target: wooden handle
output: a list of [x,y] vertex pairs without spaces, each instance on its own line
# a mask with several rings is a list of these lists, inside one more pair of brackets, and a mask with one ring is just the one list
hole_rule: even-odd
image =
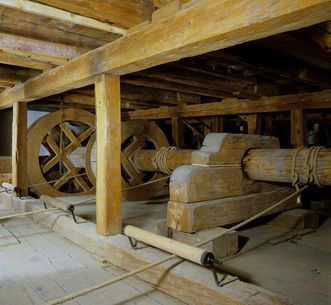
[[130,225],[126,225],[123,231],[125,235],[152,246],[173,254],[190,261],[201,265],[205,265],[207,256],[214,257],[212,253],[205,250],[173,240],[174,239],[167,238]]

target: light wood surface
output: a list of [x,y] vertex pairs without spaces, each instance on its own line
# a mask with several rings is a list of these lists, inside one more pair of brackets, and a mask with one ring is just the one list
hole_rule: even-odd
[[18,187],[22,196],[27,196],[28,192],[28,187],[27,166],[28,162],[27,151],[27,103],[22,102],[22,103],[16,102],[13,107],[12,147],[12,184]]
[[[9,107],[16,101],[30,101],[93,83],[95,76],[107,72],[119,75],[127,74],[172,61],[232,46],[246,41],[250,41],[273,35],[282,32],[298,29],[329,20],[331,9],[331,0],[303,0],[299,2],[285,1],[271,2],[267,0],[260,0],[255,9],[254,18],[250,18],[251,12],[249,1],[233,0],[220,1],[216,0],[209,1],[199,1],[190,6],[179,11],[171,17],[162,19],[147,26],[142,29],[105,46],[81,56],[60,67],[55,68],[36,77],[23,84],[10,89],[0,94],[0,108]],[[159,44],[165,37],[168,43]],[[112,60],[108,60],[111,55]]]
[[96,218],[97,232],[102,235],[114,235],[121,232],[122,224],[122,207],[121,200],[122,196],[121,185],[121,120],[120,113],[121,109],[120,104],[120,77],[104,74],[97,78],[95,84],[96,107],[97,153],[96,208]]
[[[168,227],[184,232],[191,233],[205,229],[237,223],[246,219],[254,215],[294,192],[294,190],[290,188],[280,188],[273,191],[233,197],[216,200],[199,202],[189,204],[173,201],[168,201],[168,206],[167,221]],[[268,214],[290,209],[297,205],[296,200],[292,200],[284,204]]]
[[[292,183],[293,180],[292,175],[292,163],[295,150],[293,149],[253,149],[247,153],[243,161],[243,169],[250,179],[265,181],[283,182]],[[327,148],[324,148],[318,152],[316,163],[316,172],[318,180],[321,185],[331,185],[331,149]],[[308,152],[308,148],[305,148],[298,153],[296,160],[295,172],[297,173],[300,183],[302,184],[306,183],[307,174],[305,172],[305,162]]]

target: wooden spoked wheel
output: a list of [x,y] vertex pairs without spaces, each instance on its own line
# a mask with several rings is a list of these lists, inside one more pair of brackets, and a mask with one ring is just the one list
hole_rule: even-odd
[[46,115],[35,122],[28,130],[28,160],[29,185],[36,185],[31,187],[34,192],[56,197],[67,196],[73,194],[78,195],[95,193],[94,184],[86,173],[84,162],[79,162],[83,165],[78,165],[70,159],[72,153],[80,148],[84,149],[90,138],[95,132],[95,115],[87,111],[76,109],[64,109]]
[[[166,176],[164,174],[160,173],[145,171],[139,171],[135,166],[133,160],[134,154],[141,149],[157,149],[165,146],[169,146],[168,140],[162,130],[153,122],[136,120],[133,120],[122,123],[121,128],[121,165],[123,198],[129,200],[142,200],[150,198],[158,194],[166,183],[166,180],[158,181],[150,184],[144,185],[144,183],[159,179]],[[87,145],[85,157],[86,169],[90,180],[95,184],[96,164],[96,147],[95,136],[93,136]],[[136,186],[140,186],[135,188],[127,190],[126,189]]]

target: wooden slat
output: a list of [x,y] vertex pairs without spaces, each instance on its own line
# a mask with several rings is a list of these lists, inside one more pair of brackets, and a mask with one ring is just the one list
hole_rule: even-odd
[[83,16],[78,15],[62,10],[49,6],[41,4],[26,0],[0,0],[0,5],[11,8],[16,9],[22,10],[22,11],[46,17],[63,21],[83,26],[114,33],[122,35],[126,34],[126,31],[123,29],[109,24],[105,22],[101,22],[97,20]]
[[[81,56],[60,67],[51,70],[38,77],[31,79],[24,84],[1,93],[0,98],[0,108],[9,107],[20,97],[25,101],[29,101],[94,83],[94,77],[100,74],[108,72],[118,75],[123,75],[165,63],[235,45],[246,41],[250,41],[280,33],[305,27],[328,20],[331,13],[331,0],[304,0],[297,2],[288,0],[272,2],[268,0],[260,0],[254,7],[254,18],[251,18],[252,11],[249,0],[223,0],[202,0],[172,16],[150,24],[141,30],[119,39],[105,46]],[[165,38],[166,43],[159,43]]]
[[124,115],[123,119],[167,119],[175,116],[184,117],[198,117],[218,115],[227,115],[276,112],[289,111],[299,107],[303,109],[331,109],[331,90],[325,90],[320,92],[270,97],[263,97],[259,100],[253,100],[225,99],[220,102],[209,103],[196,105],[184,105],[177,107],[165,107],[154,109],[131,112]]
[[95,89],[96,93],[97,137],[97,174],[96,197],[96,215],[97,233],[104,235],[114,235],[120,233],[122,224],[121,184],[121,142],[120,91],[120,81],[119,77],[105,74],[100,76],[96,80]]
[[13,185],[18,186],[23,196],[26,196],[28,192],[27,171],[27,107],[27,103],[22,103],[16,102],[13,107],[13,116],[12,139],[12,181]]
[[183,142],[184,138],[183,129],[183,122],[182,118],[178,117],[173,117],[171,121],[172,131],[172,145],[176,146],[178,148],[183,148]]

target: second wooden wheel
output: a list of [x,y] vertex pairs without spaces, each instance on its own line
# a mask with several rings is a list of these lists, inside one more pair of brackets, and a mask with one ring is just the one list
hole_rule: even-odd
[[[157,149],[161,147],[169,146],[168,140],[163,132],[154,122],[137,120],[133,120],[122,123],[121,128],[121,165],[123,198],[129,200],[142,200],[150,198],[158,194],[166,183],[166,179],[143,185],[147,182],[152,182],[166,176],[164,174],[153,171],[139,171],[135,166],[133,159],[135,153],[141,149]],[[90,180],[95,184],[96,166],[96,140],[94,134],[87,145],[85,154],[86,170]]]

